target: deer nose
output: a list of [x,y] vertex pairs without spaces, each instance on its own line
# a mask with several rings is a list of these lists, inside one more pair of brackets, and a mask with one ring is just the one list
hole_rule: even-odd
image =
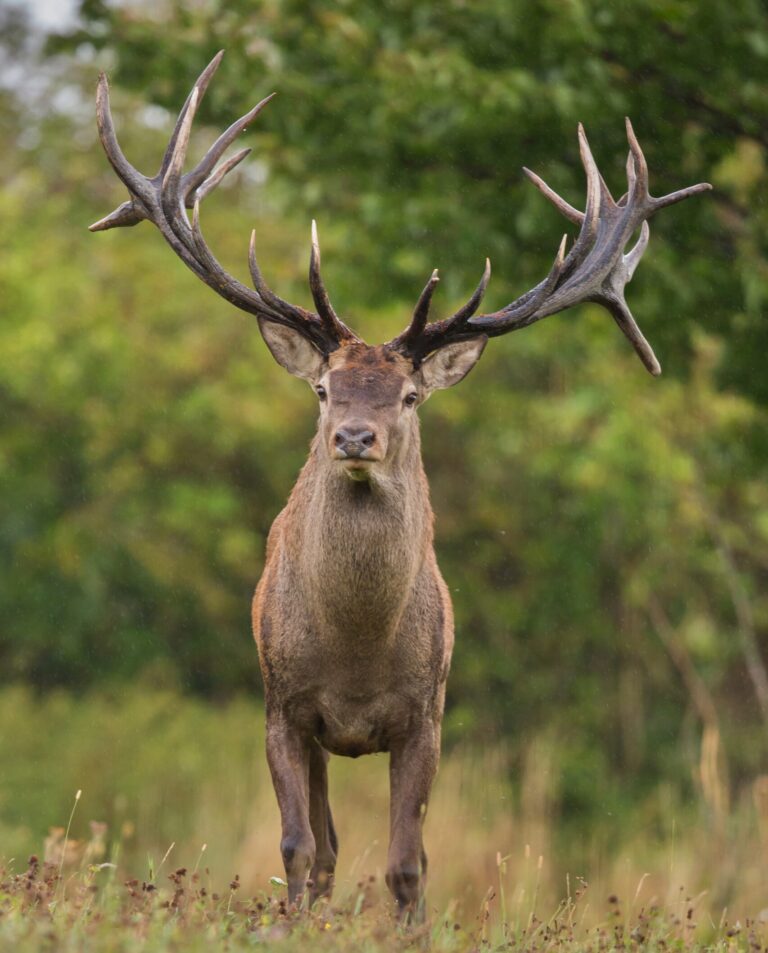
[[334,440],[337,453],[343,453],[344,457],[350,458],[361,457],[366,450],[373,446],[376,441],[376,436],[374,432],[368,429],[346,428],[342,427],[337,430]]

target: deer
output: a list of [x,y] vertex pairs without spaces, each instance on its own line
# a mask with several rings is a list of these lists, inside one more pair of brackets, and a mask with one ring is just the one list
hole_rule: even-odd
[[262,574],[253,599],[252,618],[265,690],[266,754],[281,817],[281,850],[290,904],[331,897],[339,846],[328,797],[328,755],[352,756],[389,752],[390,836],[385,878],[398,916],[408,922],[423,918],[427,863],[422,830],[440,755],[441,726],[454,638],[452,602],[435,557],[432,507],[421,454],[418,409],[434,391],[458,385],[476,364],[489,341],[584,302],[598,303],[610,313],[652,376],[662,368],[625,302],[625,290],[649,242],[648,219],[658,211],[711,188],[704,182],[656,198],[650,194],[647,163],[628,118],[627,192],[616,201],[599,172],[581,123],[578,127],[579,150],[586,177],[585,211],[573,207],[533,172],[523,169],[531,181],[579,231],[569,250],[564,236],[547,276],[499,311],[477,313],[490,278],[489,260],[474,293],[451,317],[429,321],[430,303],[439,278],[434,270],[420,295],[406,329],[386,344],[368,345],[336,314],[323,281],[316,225],[312,222],[309,285],[315,310],[288,303],[270,289],[259,268],[254,230],[247,255],[253,290],[223,269],[202,234],[200,203],[251,150],[244,148],[224,160],[225,152],[275,95],[265,98],[222,133],[195,167],[183,172],[194,115],[221,60],[221,50],[200,75],[181,109],[157,174],[147,178],[129,163],[118,144],[110,107],[108,81],[102,72],[97,89],[97,127],[108,160],[130,198],[89,228],[99,231],[151,221],[183,263],[222,298],[254,317],[271,355],[287,372],[307,382],[317,396],[319,419],[309,454],[285,506],[271,525]]

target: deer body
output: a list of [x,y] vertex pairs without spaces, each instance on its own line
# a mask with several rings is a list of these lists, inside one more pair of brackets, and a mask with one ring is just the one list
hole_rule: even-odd
[[[450,599],[436,563],[432,542],[432,515],[420,459],[406,478],[382,489],[368,483],[353,482],[343,473],[328,473],[312,452],[286,507],[276,519],[269,537],[266,565],[254,599],[253,620],[270,707],[290,705],[313,708],[308,728],[334,753],[354,756],[386,749],[386,740],[396,729],[387,723],[391,693],[397,698],[411,690],[420,702],[435,694],[435,685],[444,680],[452,642]],[[409,493],[415,481],[418,492]]]
[[[348,756],[390,751],[400,758],[399,778],[392,780],[404,800],[420,790],[420,803],[398,808],[414,829],[398,841],[394,836],[387,874],[401,906],[412,907],[419,900],[424,859],[420,828],[439,755],[440,726],[453,641],[453,617],[448,591],[438,569],[433,548],[433,517],[420,451],[418,420],[413,412],[405,421],[398,451],[384,473],[372,472],[367,480],[352,479],[340,460],[333,459],[325,447],[322,419],[308,459],[287,504],[272,526],[268,543],[266,565],[254,599],[253,622],[265,685],[268,728],[268,758],[277,790],[284,786],[282,848],[291,892],[301,893],[310,870],[313,895],[329,891],[336,857],[331,842],[324,752]],[[360,346],[334,361],[355,373]],[[405,753],[414,738],[419,738],[419,756],[406,762]],[[326,805],[314,814],[301,808],[304,799]],[[379,364],[376,349],[366,349],[371,367]],[[374,417],[378,408],[368,407],[368,417]]]
[[[259,268],[252,235],[249,262],[254,291],[223,270],[206,243],[199,224],[199,203],[250,150],[223,159],[223,154],[272,97],[232,124],[191,171],[182,172],[194,114],[222,57],[220,52],[199,77],[179,116],[158,173],[149,179],[129,164],[118,144],[110,112],[107,80],[101,75],[97,96],[97,123],[107,157],[129,192],[130,199],[92,227],[95,231],[152,221],[174,251],[196,275],[229,302],[257,318],[260,331],[275,359],[289,372],[309,382],[319,398],[320,418],[310,454],[287,504],[271,528],[264,571],[253,603],[253,624],[265,683],[268,759],[282,818],[281,848],[292,902],[309,887],[311,897],[330,893],[338,846],[327,795],[327,752],[349,756],[390,751],[391,811],[387,882],[404,916],[421,914],[426,864],[421,831],[439,756],[440,728],[453,641],[453,609],[433,551],[433,518],[420,452],[417,408],[433,391],[459,383],[480,357],[488,339],[514,331],[584,301],[598,302],[610,313],[652,375],[661,367],[627,307],[623,292],[649,242],[648,218],[663,208],[710,188],[706,182],[655,198],[649,193],[647,164],[628,119],[627,193],[616,202],[600,175],[581,126],[578,140],[588,185],[584,212],[570,205],[534,174],[525,170],[536,187],[580,230],[567,256],[565,237],[547,277],[498,312],[477,314],[490,277],[490,263],[469,301],[450,317],[429,323],[429,306],[438,278],[435,270],[423,290],[406,331],[385,345],[369,347],[335,314],[321,277],[319,247],[313,222],[309,280],[315,313],[278,298],[266,283]],[[625,248],[639,228],[639,239],[628,253]]]

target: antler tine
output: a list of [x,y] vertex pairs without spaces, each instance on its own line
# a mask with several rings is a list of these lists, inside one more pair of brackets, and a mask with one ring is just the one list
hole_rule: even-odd
[[309,276],[309,285],[318,314],[330,333],[338,336],[340,340],[358,340],[347,327],[338,317],[332,305],[321,276],[321,258],[316,221],[313,219],[311,225],[311,246]]
[[435,290],[440,280],[438,269],[434,269],[418,299],[409,326],[403,334],[399,343],[407,348],[409,344],[418,340],[427,325],[432,298]]
[[490,259],[486,258],[484,272],[474,292],[467,302],[450,317],[429,325],[427,324],[430,305],[435,288],[439,281],[438,269],[433,271],[417,302],[410,324],[402,333],[388,343],[387,347],[409,356],[418,364],[431,350],[427,342],[434,336],[440,334],[450,334],[452,339],[459,339],[462,331],[466,331],[468,318],[474,315],[482,300],[489,282],[491,273]]
[[626,164],[625,163],[628,187],[627,190],[620,199],[618,203],[620,205],[626,204],[627,201],[630,195],[634,193],[636,179],[635,164],[633,155],[630,149],[627,155]]
[[632,345],[646,369],[654,376],[659,376],[663,370],[651,346],[637,324],[623,296],[615,296],[611,294],[604,294],[598,302],[609,311],[616,323],[628,339]]
[[161,183],[161,196],[164,207],[171,206],[165,210],[176,212],[174,207],[177,203],[182,170],[190,138],[192,124],[196,112],[198,101],[198,91],[196,86],[190,95],[183,119],[178,130],[176,142]]
[[287,314],[296,320],[303,320],[309,312],[284,300],[272,291],[264,279],[259,266],[256,253],[256,232],[253,228],[249,245],[249,268],[254,285],[260,297],[271,307],[279,313]]
[[119,206],[112,212],[88,226],[89,230],[92,232],[107,230],[117,227],[129,227],[138,224],[146,218],[146,214],[141,210],[138,209],[134,200],[130,199]]
[[576,209],[567,202],[556,192],[538,175],[526,167],[523,167],[523,172],[534,185],[564,216],[575,224],[580,225],[584,218],[584,213]]
[[[518,321],[526,319],[534,313],[530,306],[534,293],[537,306],[554,290],[558,279],[563,283],[578,270],[593,248],[597,234],[601,210],[615,209],[616,205],[599,172],[590,148],[583,126],[580,122],[577,126],[580,156],[586,177],[587,195],[584,213],[580,213],[580,229],[576,240],[564,261],[560,264],[556,281],[552,281],[557,262],[557,258],[547,279],[497,314],[505,314],[511,319]],[[518,307],[525,304],[525,308]]]
[[89,230],[94,232],[119,227],[127,227],[135,225],[148,217],[138,197],[142,195],[146,201],[149,197],[151,183],[130,164],[123,153],[118,142],[111,113],[107,75],[102,72],[99,76],[97,88],[96,106],[97,126],[99,137],[109,162],[118,177],[128,188],[131,198],[119,206],[109,214],[90,225]]
[[[580,156],[585,173],[587,186],[587,196],[584,214],[580,213],[580,229],[575,242],[567,256],[560,266],[557,277],[564,282],[575,273],[588,256],[596,238],[601,208],[615,208],[616,206],[598,170],[587,139],[583,125],[578,123],[578,133]],[[505,314],[516,321],[529,317],[533,312],[530,307],[533,296],[538,303],[555,288],[552,277],[557,264],[557,258],[548,277],[531,291],[526,293],[506,308],[489,317]]]
[[565,251],[568,235],[563,234],[557,253],[547,277],[534,288],[527,292],[511,304],[497,312],[472,318],[468,322],[470,326],[492,336],[507,332],[509,321],[513,321],[518,325],[534,314],[542,303],[552,292],[561,277],[566,261]]
[[[540,303],[548,297],[556,286],[563,272],[566,259],[565,253],[568,235],[564,234],[547,278],[540,284],[525,304],[525,308],[519,310],[518,314],[514,315],[514,310],[501,312],[511,316],[520,317],[526,314],[534,314]],[[480,326],[482,316],[471,320],[471,323],[476,323]]]
[[590,148],[583,125],[578,123],[578,134],[580,155],[587,179],[587,197],[583,224],[587,226],[585,234],[589,237],[594,236],[597,231],[601,208],[602,191],[600,187],[601,177]]
[[210,81],[220,65],[225,50],[220,50],[206,67],[197,79],[180,112],[164,154],[158,176],[162,178],[167,170],[174,152],[179,134],[193,95],[196,91],[198,104],[204,96]]
[[705,182],[675,191],[664,196],[653,199],[654,206],[654,210],[658,210],[665,207],[675,204],[689,197],[703,192],[712,190],[712,184]]
[[490,258],[486,257],[484,270],[480,280],[475,290],[472,295],[465,304],[448,320],[455,320],[458,322],[465,322],[475,314],[483,299],[489,283],[491,275],[491,263]]
[[660,197],[652,197],[648,190],[648,172],[646,160],[635,134],[629,117],[625,119],[628,140],[630,145],[630,152],[627,162],[629,189],[630,194],[637,188],[641,190],[648,203],[652,205],[654,212],[692,196],[712,189],[712,184],[705,182],[681,189]]
[[96,105],[97,126],[100,138],[109,162],[120,180],[124,183],[131,193],[135,195],[143,201],[148,201],[151,197],[151,191],[149,187],[149,180],[138,172],[127,160],[118,142],[111,113],[108,82],[106,74],[102,72],[99,76]]
[[[606,308],[632,344],[647,369],[656,376],[661,370],[659,363],[626,304],[624,291],[648,245],[650,231],[646,220],[660,209],[711,188],[708,183],[701,183],[656,199],[649,194],[647,163],[628,119],[625,125],[630,149],[627,161],[628,192],[616,203],[596,165],[582,124],[578,126],[579,150],[587,181],[585,212],[581,212],[571,206],[538,176],[526,169],[525,173],[542,194],[557,207],[566,218],[580,226],[576,241],[566,257],[564,238],[548,276],[536,286],[499,311],[459,320],[455,318],[426,325],[415,341],[403,334],[390,344],[411,355],[417,364],[432,352],[457,341],[481,335],[498,336],[526,326],[581,302],[596,302]],[[625,255],[623,250],[639,225],[640,235],[633,248]]]
[[251,153],[252,148],[244,148],[232,156],[215,169],[212,174],[208,176],[194,192],[195,197],[195,201],[202,201],[212,191],[219,185],[223,178]]
[[276,93],[272,93],[263,99],[247,113],[231,124],[217,139],[195,168],[185,178],[185,186],[191,193],[204,181],[228,147],[251,123],[271,100],[275,97]]
[[[200,201],[196,199],[193,209],[191,232],[198,262],[203,266],[206,276],[204,280],[212,286],[216,286],[225,299],[262,319],[266,319],[293,328],[299,327],[305,335],[322,351],[327,345],[327,339],[318,316],[293,306],[272,294],[270,303],[227,274],[212,253],[202,233],[200,225]],[[249,299],[246,306],[233,292]]]
[[641,229],[641,232],[637,242],[631,250],[624,257],[624,263],[627,270],[627,281],[631,280],[638,265],[648,245],[650,234],[650,229],[647,221],[643,221]]
[[[578,131],[582,163],[587,173],[588,183],[588,189],[592,189],[600,195],[600,200],[614,202],[613,198],[602,176],[596,166],[582,124],[579,122]],[[523,167],[523,172],[542,194],[568,219],[579,226],[583,223],[586,214],[574,208],[556,192],[539,176],[526,167]]]
[[[134,224],[144,219],[151,220],[174,251],[191,270],[222,297],[241,309],[258,317],[294,328],[310,341],[323,353],[330,353],[346,340],[359,340],[337,318],[333,324],[326,313],[322,316],[286,302],[271,291],[263,280],[255,256],[255,240],[252,236],[249,258],[250,269],[257,290],[251,290],[225,271],[213,255],[202,234],[199,213],[200,203],[251,150],[244,148],[215,167],[225,150],[261,110],[272,97],[267,97],[229,127],[217,140],[191,172],[182,174],[195,114],[204,93],[222,57],[218,53],[198,79],[180,112],[158,174],[150,179],[140,174],[128,162],[118,144],[111,115],[106,77],[100,77],[97,95],[97,117],[100,136],[109,160],[118,176],[129,189],[130,199],[108,216],[91,226],[93,231]],[[185,208],[193,207],[192,224],[188,220]]]
[[629,117],[625,117],[625,124],[627,137],[630,147],[630,152],[633,160],[635,175],[634,180],[630,187],[630,195],[634,195],[640,198],[649,198],[649,185],[647,164],[643,153],[635,134]]

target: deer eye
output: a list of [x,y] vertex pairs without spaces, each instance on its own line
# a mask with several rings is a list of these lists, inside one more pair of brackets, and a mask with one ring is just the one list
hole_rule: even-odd
[[318,397],[321,402],[325,401],[327,397],[327,391],[322,385],[318,385],[315,389],[316,389],[316,393]]
[[418,394],[415,392],[410,392],[405,396],[404,401],[405,406],[410,407],[414,406],[418,398]]

